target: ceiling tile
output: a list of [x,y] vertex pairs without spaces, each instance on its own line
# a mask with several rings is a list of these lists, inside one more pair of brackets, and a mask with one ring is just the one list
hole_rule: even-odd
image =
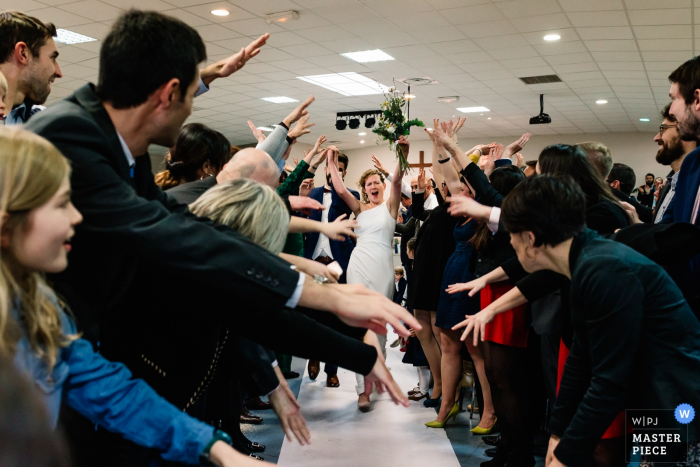
[[575,53],[573,54],[553,55],[544,57],[547,62],[551,65],[557,66],[555,65],[578,64],[583,63],[594,62],[589,53]]
[[635,51],[631,51],[627,52],[591,52],[591,54],[597,62],[616,61],[639,61],[640,59],[639,52]]
[[669,50],[684,51],[688,51],[689,55],[692,55],[693,44],[692,43],[692,39],[646,39],[642,40],[638,40],[639,48],[642,51],[664,51]]
[[668,25],[691,24],[691,10],[689,9],[668,9],[646,10],[632,10],[628,11],[630,22],[633,25]]
[[632,30],[628,25],[623,27],[579,27],[576,29],[582,40],[606,40],[610,39],[614,40],[635,39]]
[[450,22],[457,25],[480,23],[480,22],[502,20],[506,18],[494,4],[483,4],[482,5],[472,6],[442,10],[439,13]]
[[326,48],[314,43],[309,44],[297,45],[285,47],[277,47],[281,50],[297,57],[303,58],[315,56],[326,55],[332,54],[332,51]]
[[502,60],[520,58],[539,57],[539,54],[530,46],[525,46],[523,47],[518,47],[502,48],[494,50],[490,50],[489,53],[492,57],[498,60]]
[[55,24],[57,28],[69,28],[72,26],[90,23],[93,21],[84,17],[83,17],[58,8],[46,8],[32,11],[32,15],[45,22],[51,22]]
[[688,25],[671,25],[657,26],[654,25],[650,26],[632,26],[637,39],[687,39],[692,38],[692,26]]
[[[660,5],[657,1],[653,0],[625,0],[625,5],[628,10],[645,9],[658,9]],[[670,9],[691,8],[691,0],[665,0],[663,4],[664,9]]]
[[621,0],[588,0],[584,1],[576,0],[558,0],[565,12],[584,12],[595,11],[618,10],[623,10],[624,8]]
[[627,51],[636,51],[638,50],[636,42],[633,40],[588,40],[583,42],[590,52],[609,52],[618,51],[622,52]]
[[565,14],[556,14],[537,16],[531,16],[519,18],[515,21],[513,21],[517,30],[524,33],[529,32],[542,31],[542,37],[544,37],[544,32],[551,33],[559,33],[560,30],[570,28],[571,25]]
[[568,17],[574,27],[590,27],[613,26],[624,26],[629,25],[624,11],[606,11],[604,12],[581,12],[569,13]]
[[437,43],[466,38],[466,36],[461,33],[460,30],[453,26],[448,27],[434,28],[412,31],[413,37],[425,44]]
[[531,16],[533,12],[543,15],[562,12],[556,0],[514,0],[513,1],[499,2],[497,6],[506,17],[511,19]]
[[499,20],[497,21],[489,21],[481,23],[477,25],[460,25],[459,29],[469,38],[474,38],[493,37],[504,34],[513,34],[518,32],[509,20]]
[[258,36],[268,32],[271,34],[271,38],[281,34],[293,34],[287,32],[279,26],[273,24],[269,26],[262,18],[251,18],[242,20],[221,22],[220,25],[244,36]]
[[[194,14],[183,9],[176,9],[169,10],[161,12],[163,13],[181,20],[182,21],[193,27],[200,26],[208,24],[212,24],[212,21],[205,19],[200,16]],[[215,16],[209,15],[213,18]]]
[[511,35],[504,35],[486,38],[478,38],[474,39],[475,43],[485,50],[489,50],[513,47],[522,47],[526,42],[521,34],[513,34]]

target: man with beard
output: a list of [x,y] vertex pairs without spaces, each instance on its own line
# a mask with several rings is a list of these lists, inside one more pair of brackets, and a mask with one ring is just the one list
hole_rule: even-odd
[[645,185],[640,186],[639,191],[637,197],[640,204],[647,207],[652,207],[654,198],[655,190],[654,182],[655,178],[654,174],[648,173],[645,177]]
[[[668,114],[677,120],[677,126],[681,139],[695,139],[700,138],[700,61],[696,57],[687,61],[673,72],[669,77],[671,84],[669,95],[672,100]],[[698,225],[698,209],[700,205],[700,147],[687,154],[681,165],[675,188],[675,193],[664,214],[661,222],[685,222]],[[669,272],[680,287],[686,299],[696,315],[700,315],[700,254],[684,262]]]
[[670,112],[671,104],[667,104],[661,113],[663,120],[660,127],[659,133],[655,136],[654,140],[660,147],[656,157],[656,161],[663,165],[671,167],[671,171],[667,176],[667,182],[661,189],[659,193],[654,214],[654,223],[660,223],[674,196],[680,173],[680,169],[686,155],[697,148],[697,140],[687,141],[683,140],[679,131],[677,119]]
[[[346,283],[346,272],[349,260],[355,245],[354,241],[349,237],[342,241],[330,240],[326,235],[316,232],[309,232],[304,235],[304,257],[327,265],[336,261],[343,271],[339,283]],[[326,160],[325,172],[326,182],[325,186],[312,189],[308,196],[324,205],[323,211],[312,211],[310,219],[324,223],[333,222],[340,216],[350,216],[351,212],[347,205],[338,195],[332,184],[330,172]],[[332,388],[339,387],[339,380],[337,374],[337,366],[326,363],[324,370],[327,376],[327,386]],[[308,360],[308,369],[310,380],[316,380],[320,370],[320,361]],[[345,177],[348,164],[348,157],[340,152],[338,159],[338,169],[342,177]],[[348,189],[358,200],[359,192]]]
[[0,12],[0,71],[7,77],[8,87],[5,101],[10,111],[4,120],[7,125],[25,123],[33,114],[45,108],[41,104],[45,103],[51,91],[50,85],[57,78],[62,78],[61,69],[56,60],[59,54],[53,38],[58,36],[55,26],[50,23],[44,23],[36,18],[14,11]]

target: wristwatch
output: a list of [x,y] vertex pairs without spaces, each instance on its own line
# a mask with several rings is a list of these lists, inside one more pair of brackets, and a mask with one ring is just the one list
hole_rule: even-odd
[[210,461],[210,451],[213,445],[218,441],[222,441],[228,444],[228,445],[232,445],[232,438],[226,433],[218,429],[214,431],[212,438],[203,451],[199,456],[199,461],[200,465],[208,467],[216,467],[216,465]]

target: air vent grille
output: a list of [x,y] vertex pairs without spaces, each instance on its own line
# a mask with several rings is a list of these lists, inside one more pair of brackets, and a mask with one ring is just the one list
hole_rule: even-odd
[[523,82],[528,85],[539,84],[552,83],[563,82],[557,75],[541,75],[543,76],[523,77],[518,78]]
[[407,78],[397,79],[396,81],[400,82],[407,85],[419,86],[424,85],[437,84],[437,81],[429,77],[420,77],[418,78]]

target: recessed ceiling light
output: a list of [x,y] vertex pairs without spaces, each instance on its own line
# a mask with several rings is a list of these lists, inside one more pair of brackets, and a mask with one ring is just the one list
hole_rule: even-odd
[[364,132],[362,132],[357,135],[362,136],[366,135],[366,133]]
[[455,101],[459,101],[459,96],[446,96],[442,97],[438,97],[438,102],[447,103],[453,102]]
[[478,106],[480,107],[467,107],[459,108],[455,109],[457,110],[464,113],[486,112],[491,110],[487,108],[482,106]]
[[394,60],[394,58],[382,51],[378,49],[372,50],[357,52],[345,53],[339,54],[345,57],[360,63],[383,61]]
[[609,102],[606,100],[600,99],[602,100],[598,100],[597,99],[596,104],[606,104]]
[[486,118],[489,120],[491,120],[491,117]]
[[640,118],[639,121],[644,122],[648,122],[651,120],[648,118]]
[[57,36],[54,40],[57,42],[65,44],[75,44],[88,42],[97,41],[97,39],[93,38],[70,31],[63,29],[56,29]]
[[264,127],[257,127],[257,129],[264,131],[272,131],[275,129],[271,127],[267,127],[263,126]]
[[346,73],[339,73],[298,77],[296,78],[314,84],[341,94],[345,96],[357,96],[377,94],[382,94],[388,91],[389,88],[368,77],[352,72]]
[[262,100],[273,103],[284,103],[299,102],[298,100],[294,99],[284,96],[275,96],[277,97],[273,97],[261,98],[261,100]]
[[414,95],[408,94],[404,96],[407,100],[411,100],[415,98],[416,96]]
[[209,12],[213,15],[218,16],[227,16],[231,13],[229,11],[222,9],[216,9]]
[[365,144],[363,143],[366,141],[362,140],[360,142],[361,144]]
[[276,13],[268,14],[263,17],[268,25],[277,22],[281,23],[285,23],[292,20],[299,20],[300,16],[299,12],[295,10],[285,11]]
[[560,35],[556,34],[550,34],[545,36],[544,35],[544,40],[547,41],[556,41],[560,39],[561,37]]

